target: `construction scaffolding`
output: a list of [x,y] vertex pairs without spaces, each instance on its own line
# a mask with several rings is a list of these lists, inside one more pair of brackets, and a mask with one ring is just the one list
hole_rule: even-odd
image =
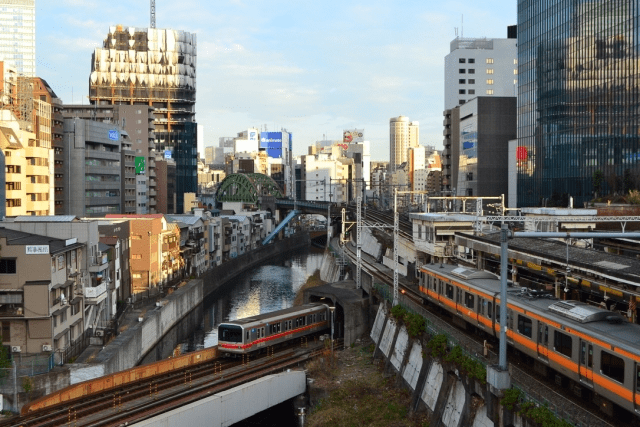
[[91,102],[114,104],[118,103],[137,104],[145,104],[155,108],[156,117],[156,131],[170,131],[183,128],[185,122],[194,122],[196,94],[196,35],[182,31],[145,28],[124,27],[120,26],[112,26],[101,48],[96,48],[93,55],[89,94]]

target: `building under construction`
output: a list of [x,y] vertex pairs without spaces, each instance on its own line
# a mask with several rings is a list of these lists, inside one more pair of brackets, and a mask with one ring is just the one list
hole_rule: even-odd
[[[147,105],[154,108],[155,118],[155,143],[147,147],[134,143],[134,149],[143,157],[153,157],[154,151],[161,158],[173,158],[176,164],[176,197],[175,210],[181,214],[183,207],[183,194],[187,192],[197,192],[197,125],[195,121],[196,81],[196,36],[187,32],[162,29],[125,27],[118,25],[110,28],[102,48],[96,48],[92,57],[92,69],[90,77],[90,99],[93,104],[106,105],[122,104],[133,105]],[[148,175],[150,191],[156,186],[153,168],[146,168],[144,173]],[[136,135],[130,135],[135,142]]]

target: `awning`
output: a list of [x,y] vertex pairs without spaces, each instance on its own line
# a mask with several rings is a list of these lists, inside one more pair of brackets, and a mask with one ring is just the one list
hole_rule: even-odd
[[63,336],[67,333],[69,332],[69,328],[67,328],[58,334],[54,336],[54,340],[57,340]]
[[56,316],[62,313],[68,309],[69,309],[69,306],[65,306],[57,310],[52,313],[53,316]]
[[59,289],[59,288],[72,286],[76,282],[72,280],[68,280],[63,283],[59,283],[52,286],[52,289]]

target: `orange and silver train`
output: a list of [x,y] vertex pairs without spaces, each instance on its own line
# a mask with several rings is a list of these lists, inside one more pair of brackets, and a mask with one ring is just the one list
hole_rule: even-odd
[[[559,300],[548,293],[510,286],[508,292],[507,339],[509,345],[532,358],[537,372],[546,373],[551,369],[580,385],[583,396],[591,399],[606,413],[613,416],[614,404],[640,416],[640,325],[628,322],[621,314],[582,302],[571,300]],[[425,300],[446,310],[457,320],[493,336],[499,337],[500,325],[500,279],[492,273],[471,268],[437,264],[421,266],[420,290]]]
[[314,303],[290,308],[237,320],[223,323],[218,326],[218,350],[225,355],[250,353],[259,349],[283,343],[290,340],[330,328],[330,311],[327,305]]

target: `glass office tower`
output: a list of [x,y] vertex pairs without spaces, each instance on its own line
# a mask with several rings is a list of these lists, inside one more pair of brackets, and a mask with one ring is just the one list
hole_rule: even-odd
[[518,206],[540,206],[548,198],[561,199],[562,195],[573,197],[576,208],[594,197],[593,173],[600,171],[604,177],[600,193],[623,193],[640,184],[640,106],[639,20],[639,2],[625,0],[518,0],[518,147],[516,153],[518,173]]
[[35,77],[35,0],[23,0],[19,1],[11,0],[0,0],[0,51],[0,61],[5,61],[9,66],[13,67],[18,74],[27,77]]

